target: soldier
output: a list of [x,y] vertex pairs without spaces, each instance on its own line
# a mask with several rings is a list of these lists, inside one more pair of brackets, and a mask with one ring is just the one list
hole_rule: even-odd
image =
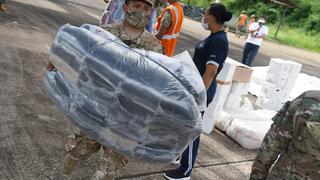
[[[149,23],[151,15],[154,0],[125,0],[125,3],[123,7],[123,10],[125,14],[125,18],[123,22],[105,27],[103,28],[118,37],[131,48],[136,48],[143,49],[160,53],[162,53],[162,47],[159,40],[152,35],[151,33],[147,31],[145,27]],[[138,8],[135,4],[139,4],[142,5]],[[143,9],[143,3],[146,9]]]
[[253,164],[250,180],[261,179],[313,179],[315,180],[320,178],[320,91],[309,91],[304,93],[292,101],[287,103],[278,113],[273,119],[274,122],[269,131],[265,137],[257,156]]
[[[150,33],[145,29],[146,23],[148,25],[153,5],[153,0],[125,0],[125,4],[123,6],[123,10],[125,14],[125,19],[121,23],[107,27],[105,27],[106,30],[118,37],[131,48],[136,48],[148,50],[161,53],[162,49],[160,42]],[[112,180],[128,162],[126,157],[113,151],[87,136],[84,132],[80,131],[79,133],[75,133],[69,137],[66,149],[68,153],[64,161],[63,173],[69,176],[77,164],[79,160],[86,160],[93,154],[97,152],[102,148],[104,152],[98,169],[91,178],[93,180]],[[48,66],[49,71],[51,66]]]

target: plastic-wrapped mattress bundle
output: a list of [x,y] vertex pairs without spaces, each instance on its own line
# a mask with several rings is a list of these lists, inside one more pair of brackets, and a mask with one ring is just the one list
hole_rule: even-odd
[[[175,71],[168,69],[167,65],[162,65],[160,61],[154,60],[157,55],[153,53],[145,53],[129,48],[113,35],[96,27],[96,32],[92,32],[93,25],[86,25],[80,28],[65,24],[59,31],[52,46],[50,60],[58,70],[57,72],[49,72],[45,78],[44,83],[45,88],[50,96],[57,105],[69,118],[73,122],[88,135],[106,146],[110,147],[118,152],[140,160],[159,162],[169,162],[181,154],[185,147],[201,133],[201,119],[199,105],[203,104],[202,100],[206,99],[202,92],[206,90],[201,82],[194,83],[199,87],[192,86],[191,82],[183,78],[181,66]],[[201,76],[194,79],[201,81]],[[203,89],[199,88],[202,84]]]

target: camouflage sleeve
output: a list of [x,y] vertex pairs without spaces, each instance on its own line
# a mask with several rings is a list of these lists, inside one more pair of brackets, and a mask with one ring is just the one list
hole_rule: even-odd
[[163,53],[162,48],[160,41],[156,38],[155,39],[154,35],[146,31],[145,32],[141,38],[139,39],[138,43],[143,45],[141,46],[143,47],[139,47],[148,51],[150,51],[157,52],[162,54]]
[[163,54],[163,49],[160,43],[160,42],[156,43],[155,44],[151,50],[151,51],[156,52],[162,54]]
[[119,38],[120,38],[120,28],[118,26],[114,26],[110,25],[109,26],[103,27],[102,28],[115,36]]
[[283,107],[277,114],[273,119],[274,122],[265,137],[259,150],[252,167],[252,171],[250,176],[250,180],[259,179],[265,179],[269,172],[270,167],[275,161],[283,150],[287,147],[292,137],[292,122],[291,124],[292,114],[290,108],[292,103],[287,102]]
[[162,20],[161,21],[161,26],[167,28],[169,28],[171,26],[172,22],[172,16],[169,10],[167,10],[164,15]]

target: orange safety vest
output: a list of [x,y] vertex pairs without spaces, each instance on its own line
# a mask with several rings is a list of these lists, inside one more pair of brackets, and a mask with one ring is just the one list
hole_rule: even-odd
[[179,2],[175,2],[164,9],[159,17],[158,17],[156,25],[156,30],[159,31],[160,29],[161,23],[162,17],[163,19],[164,13],[168,10],[169,10],[172,16],[172,25],[162,38],[161,41],[162,46],[165,48],[165,55],[171,57],[175,54],[174,53],[177,43],[177,39],[179,35],[181,29],[184,16],[183,8]]

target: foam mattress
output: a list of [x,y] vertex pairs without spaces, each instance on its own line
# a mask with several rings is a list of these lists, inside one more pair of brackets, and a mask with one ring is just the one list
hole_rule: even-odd
[[145,53],[128,47],[117,38],[111,34],[98,28],[93,32],[90,25],[79,27],[64,25],[57,34],[51,47],[50,60],[59,71],[47,73],[44,79],[44,87],[53,101],[69,119],[89,136],[103,144],[124,155],[144,161],[161,162],[170,162],[182,153],[188,144],[200,135],[202,128],[200,108],[206,101],[204,85],[200,82],[201,76],[194,77],[196,83],[192,83],[189,78],[184,76],[183,66],[173,70],[156,59],[163,56],[153,52]]

